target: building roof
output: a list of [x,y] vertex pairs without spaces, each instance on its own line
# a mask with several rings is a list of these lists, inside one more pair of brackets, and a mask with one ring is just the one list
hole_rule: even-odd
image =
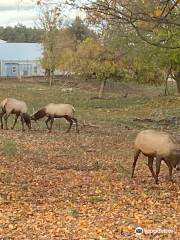
[[42,51],[43,53],[42,46],[40,43],[1,43],[0,46],[0,60],[18,61],[26,60],[30,61],[35,60],[39,60],[42,56]]

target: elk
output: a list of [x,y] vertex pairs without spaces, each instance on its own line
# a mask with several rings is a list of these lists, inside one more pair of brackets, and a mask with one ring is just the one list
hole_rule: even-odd
[[[155,180],[155,183],[158,184],[158,177],[160,170],[161,161],[163,160],[166,164],[169,170],[169,180],[172,181],[172,173],[173,167],[180,171],[180,148],[177,144],[175,140],[173,138],[169,133],[153,130],[144,130],[139,133],[138,134],[135,140],[135,144],[134,159],[132,171],[132,178],[133,178],[136,165],[140,153],[143,153],[147,158],[148,156],[148,166]],[[153,169],[153,162],[155,157],[156,159],[156,175]]]
[[30,130],[31,128],[31,120],[30,116],[27,112],[27,106],[25,102],[23,101],[18,100],[13,98],[5,98],[0,104],[2,111],[0,114],[1,129],[3,129],[3,117],[4,115],[5,124],[5,128],[8,129],[7,123],[8,117],[9,119],[10,114],[14,114],[16,115],[15,118],[14,124],[13,124],[12,128],[13,130],[17,122],[19,116],[21,117],[22,129],[22,131],[25,131],[24,125],[24,121]]
[[[73,122],[76,124],[76,132],[79,133],[78,125],[78,121],[77,120],[74,116],[75,112],[75,108],[72,105],[68,104],[60,104],[50,103],[47,105],[39,110],[31,116],[31,120],[35,120],[35,121],[42,118],[47,117],[46,121],[45,122],[48,130],[51,131],[53,126],[54,118],[64,118],[70,123],[69,127],[66,132],[69,132],[71,129]],[[48,124],[50,121],[50,127]]]

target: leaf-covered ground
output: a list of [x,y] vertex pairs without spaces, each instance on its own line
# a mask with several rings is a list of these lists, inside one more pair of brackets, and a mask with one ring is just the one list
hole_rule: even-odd
[[[179,123],[167,125],[151,125],[154,123],[139,123],[133,121],[133,117],[152,117],[158,119],[171,117],[178,114],[180,99],[176,97],[151,99],[147,98],[142,99],[135,96],[130,99],[122,99],[115,97],[109,100],[89,100],[92,94],[75,89],[73,93],[69,95],[60,93],[60,86],[50,90],[45,86],[26,84],[1,84],[1,99],[7,95],[26,100],[31,111],[51,101],[64,101],[72,103],[78,108],[77,115],[80,120],[81,130],[79,136],[73,129],[70,134],[65,134],[66,123],[61,120],[56,121],[53,132],[48,134],[44,122],[33,123],[33,131],[20,132],[20,123],[15,130],[1,130],[0,141],[0,239],[30,240],[34,239],[41,240],[67,240],[86,240],[133,239],[137,237],[134,232],[136,227],[140,226],[146,230],[171,230],[169,234],[161,233],[154,235],[140,235],[139,239],[180,239],[180,189],[179,185],[180,177],[179,173],[174,173],[174,183],[169,183],[166,178],[168,173],[166,166],[162,164],[159,186],[155,185],[148,169],[147,163],[142,156],[139,160],[133,181],[130,177],[133,153],[133,140],[139,129],[152,127],[165,129],[174,133],[178,139]],[[83,121],[90,124],[83,128]],[[10,119],[9,125],[13,124]],[[7,89],[6,94],[3,89]]]

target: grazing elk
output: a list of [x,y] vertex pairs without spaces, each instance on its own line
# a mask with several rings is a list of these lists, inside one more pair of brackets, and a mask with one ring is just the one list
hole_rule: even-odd
[[[70,124],[69,128],[68,128],[67,132],[69,132],[72,126],[73,122],[75,122],[76,126],[76,132],[79,133],[78,124],[78,122],[76,118],[74,117],[75,109],[72,105],[68,104],[60,104],[50,103],[43,108],[39,110],[31,116],[31,120],[35,120],[35,121],[46,116],[47,118],[47,120],[45,122],[48,130],[51,131],[53,126],[54,118],[65,118]],[[48,124],[50,121],[50,127]]]
[[[169,179],[171,182],[172,178],[172,169],[175,168],[180,171],[180,148],[175,141],[171,135],[165,132],[163,132],[152,130],[142,130],[137,136],[135,140],[135,144],[134,159],[132,171],[132,177],[134,176],[134,172],[137,160],[138,160],[139,155],[141,152],[146,156],[148,157],[148,166],[155,180],[155,183],[158,184],[158,177],[160,170],[161,161],[163,160],[166,164],[169,170]],[[153,161],[155,157],[156,159],[156,175],[153,169]]]
[[30,130],[31,128],[31,118],[29,114],[27,112],[27,106],[25,102],[23,101],[17,100],[13,98],[5,98],[0,104],[0,106],[2,110],[1,114],[0,112],[0,117],[1,127],[3,130],[3,117],[4,115],[5,124],[5,128],[8,129],[7,123],[8,117],[11,115],[9,114],[14,114],[16,115],[15,118],[14,124],[13,124],[12,128],[13,130],[17,122],[18,117],[20,116],[21,118],[22,126],[22,130],[25,131],[24,125],[24,121]]

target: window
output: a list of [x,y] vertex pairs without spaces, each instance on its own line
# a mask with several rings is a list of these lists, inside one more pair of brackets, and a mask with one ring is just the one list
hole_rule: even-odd
[[14,65],[12,68],[12,73],[16,73],[16,67]]
[[28,74],[28,70],[24,69],[23,72],[23,76],[27,76]]

